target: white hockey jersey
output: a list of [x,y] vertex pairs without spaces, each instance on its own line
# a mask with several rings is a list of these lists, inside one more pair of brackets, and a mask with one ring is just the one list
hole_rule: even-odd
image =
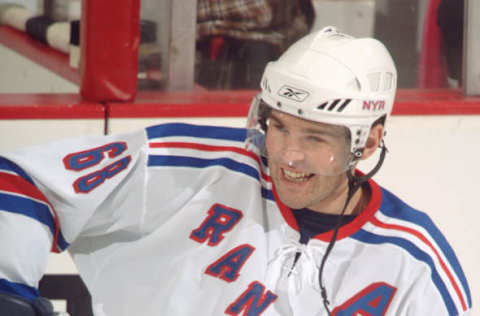
[[[49,250],[69,249],[92,296],[95,316],[208,315],[286,316],[326,315],[319,287],[319,267],[332,233],[319,234],[305,245],[299,243],[299,233],[292,211],[278,200],[265,161],[244,148],[245,129],[171,124],[165,124],[128,134],[67,140],[8,153],[0,161],[0,291],[20,294],[30,298],[39,294],[36,288],[45,269]],[[337,242],[327,260],[323,277],[333,316],[373,315],[416,315],[468,315],[472,303],[467,282],[454,253],[444,237],[425,214],[409,207],[370,179],[371,201],[357,218],[340,229]],[[298,261],[293,267],[296,252],[302,253]]]

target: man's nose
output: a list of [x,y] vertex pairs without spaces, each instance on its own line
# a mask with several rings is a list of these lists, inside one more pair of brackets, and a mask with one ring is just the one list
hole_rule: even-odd
[[305,159],[304,148],[301,147],[301,144],[299,138],[294,135],[290,134],[284,138],[282,154],[284,160],[288,162],[289,161],[295,162],[296,161],[300,161]]
[[284,163],[291,167],[295,167],[297,164],[305,159],[305,155],[302,150],[291,148],[286,148],[283,153],[282,158],[283,156],[283,163]]

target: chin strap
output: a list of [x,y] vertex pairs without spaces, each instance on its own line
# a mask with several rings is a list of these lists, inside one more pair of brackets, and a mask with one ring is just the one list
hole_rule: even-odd
[[386,154],[388,151],[385,145],[383,139],[380,145],[381,151],[379,159],[375,167],[368,173],[364,175],[360,176],[355,175],[352,169],[347,170],[346,174],[348,179],[348,190],[347,197],[337,222],[334,229],[333,234],[328,245],[325,253],[322,259],[319,270],[319,283],[324,306],[327,311],[329,316],[331,315],[328,298],[327,291],[323,283],[323,273],[325,264],[328,257],[336,242],[339,229],[342,225],[343,219],[344,214],[349,203],[355,192],[377,172],[383,164]]

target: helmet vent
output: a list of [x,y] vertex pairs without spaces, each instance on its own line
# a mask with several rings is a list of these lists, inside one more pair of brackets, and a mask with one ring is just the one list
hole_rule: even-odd
[[376,73],[371,73],[367,75],[369,82],[371,91],[374,92],[384,92],[390,90],[393,86],[393,80],[394,76],[391,72],[387,72],[383,73],[383,77],[381,72],[374,72]]
[[330,102],[326,102],[324,103],[323,103],[317,107],[317,109],[322,110],[326,109],[325,108],[329,103]]
[[320,32],[321,36],[329,39],[334,41],[337,40],[352,39],[353,37],[349,35],[342,33],[338,32],[338,31],[335,27],[331,26],[326,26],[328,27],[324,27]]
[[341,100],[342,99],[337,99],[335,100],[334,100],[328,108],[328,111],[332,111]]
[[337,112],[342,112],[351,101],[351,99],[334,99],[336,100],[328,101],[323,103],[316,108],[319,110],[323,110],[330,111],[330,112],[336,109]]
[[337,112],[342,112],[345,108],[351,101],[351,99],[347,99],[338,107]]
[[263,88],[266,90],[270,93],[271,93],[271,89],[268,82],[267,78],[265,78],[262,83]]
[[371,73],[367,75],[369,82],[371,91],[374,92],[378,92],[380,88],[380,83],[381,73],[379,72],[375,72],[377,73]]
[[392,88],[393,84],[393,77],[394,77],[392,73],[391,72],[387,72],[386,74],[385,72],[385,76],[384,78],[382,90],[385,91],[390,90]]

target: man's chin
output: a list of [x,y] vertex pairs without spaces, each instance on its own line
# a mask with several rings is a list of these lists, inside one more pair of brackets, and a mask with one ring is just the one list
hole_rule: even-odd
[[295,198],[290,198],[285,196],[280,193],[278,193],[280,199],[282,203],[292,209],[301,209],[306,207],[306,205],[304,201],[303,200],[301,201]]

